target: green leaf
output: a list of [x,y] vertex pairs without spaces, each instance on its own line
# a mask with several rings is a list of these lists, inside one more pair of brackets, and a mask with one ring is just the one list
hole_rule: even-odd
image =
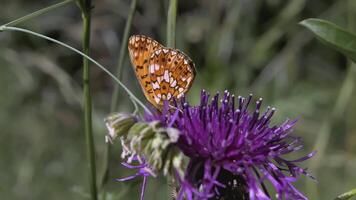
[[343,194],[339,195],[335,200],[346,200],[352,198],[350,197],[356,196],[356,188],[352,190]]
[[328,46],[340,52],[353,61],[356,62],[356,35],[328,21],[319,19],[310,18],[300,22],[301,25],[307,28],[315,34],[318,39]]

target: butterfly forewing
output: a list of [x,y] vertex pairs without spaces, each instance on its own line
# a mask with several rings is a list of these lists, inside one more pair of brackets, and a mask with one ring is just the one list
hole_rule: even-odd
[[144,92],[146,97],[154,106],[158,108],[163,104],[164,100],[170,100],[173,98],[179,98],[187,92],[191,86],[195,76],[194,64],[190,58],[178,50],[164,47],[154,40],[144,36],[131,36],[129,43],[129,49],[131,61],[133,65],[138,79]]
[[139,35],[134,35],[129,38],[129,42],[128,47],[129,51],[130,59],[135,71],[136,76],[142,88],[147,99],[151,102],[151,101],[153,97],[153,93],[152,86],[150,81],[148,69],[149,63],[149,59],[152,53],[153,52],[157,49],[164,47],[161,45],[156,41],[148,37]]

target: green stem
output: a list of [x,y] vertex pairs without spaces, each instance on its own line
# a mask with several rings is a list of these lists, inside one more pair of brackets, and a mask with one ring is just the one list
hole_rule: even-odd
[[58,8],[63,6],[69,3],[75,1],[73,0],[65,0],[65,1],[52,5],[34,12],[22,17],[7,23],[2,26],[15,26],[21,23],[36,17]]
[[[332,129],[331,131],[334,120],[340,118],[342,113],[346,111],[346,107],[349,102],[352,95],[352,91],[354,90],[355,85],[356,65],[352,62],[348,67],[347,75],[343,81],[341,88],[336,101],[333,107],[331,114],[326,117],[322,123],[321,127],[317,134],[316,142],[313,148],[318,151],[317,155],[311,161],[309,170],[312,172],[317,173],[319,169],[321,161],[322,161],[325,155],[328,145]],[[310,199],[320,199],[317,189],[315,184],[309,181],[308,180],[307,187],[310,194],[311,194]]]
[[[90,88],[90,77],[89,60],[83,57],[83,88],[84,122],[84,129],[86,141],[86,146],[88,161],[90,168],[89,175],[90,191],[92,200],[97,200],[98,198],[97,194],[96,175],[95,149],[92,126],[92,102]],[[90,41],[91,15],[91,11],[90,7],[91,7],[90,1],[86,1],[84,5],[81,6],[83,23],[83,53],[89,56],[90,48]]]
[[[129,37],[129,33],[131,29],[132,22],[136,9],[137,4],[137,0],[132,0],[131,3],[129,12],[127,20],[125,25],[124,34],[122,38],[122,42],[121,44],[119,57],[118,61],[117,76],[119,79],[120,80],[122,80],[123,65],[125,56],[126,56],[128,39]],[[113,93],[110,110],[112,112],[116,110],[117,108],[119,89],[117,85],[116,84]]]
[[106,146],[104,154],[104,163],[102,169],[103,167],[103,171],[101,177],[99,188],[101,189],[105,186],[108,181],[109,173],[109,162],[111,149],[111,145],[109,141],[107,144],[106,142]]
[[[170,0],[169,2],[167,18],[167,22],[166,43],[167,47],[174,48],[175,48],[175,38],[176,22],[177,10],[178,4],[178,0]],[[173,187],[170,187],[168,192],[172,194],[172,191],[174,195],[175,189],[174,184]]]
[[[318,152],[314,159],[310,162],[310,171],[316,173],[319,171],[320,164],[324,157],[326,152],[331,134],[333,122],[341,117],[343,112],[347,111],[347,106],[350,101],[353,92],[355,88],[356,74],[356,64],[349,60],[348,68],[347,72],[340,89],[335,103],[332,110],[331,114],[327,116],[324,120],[318,133],[317,134],[317,138],[314,147]],[[348,8],[348,22],[350,29],[356,28],[351,26],[354,21],[354,10],[356,7],[353,0],[350,0],[346,3],[349,3]],[[315,184],[313,184],[309,181],[307,183],[308,193],[311,193],[310,199],[320,199],[317,189]]]
[[[126,51],[130,30],[131,30],[132,22],[136,9],[137,4],[137,0],[132,0],[131,3],[129,12],[127,20],[125,26],[121,44],[119,57],[118,59],[117,76],[119,80],[122,80],[122,76],[123,70],[124,59],[126,55]],[[109,161],[111,149],[110,147],[110,143],[107,143],[106,147],[104,160],[103,171],[101,178],[100,184],[100,188],[101,188],[106,184],[108,180],[109,168]],[[112,98],[111,101],[110,112],[114,112],[117,109],[119,93],[119,89],[118,85],[115,85]],[[136,110],[136,105],[135,108]]]
[[109,71],[102,65],[93,59],[82,52],[62,42],[49,37],[26,29],[15,27],[0,26],[0,32],[3,31],[13,31],[22,32],[33,35],[46,40],[53,42],[69,49],[79,54],[83,57],[84,57],[97,66],[106,73],[118,84],[123,88],[130,98],[131,99],[138,103],[146,112],[151,113],[151,112],[134,94],[114,75]]
[[167,47],[175,48],[175,34],[176,24],[177,6],[178,0],[170,0],[169,4],[167,20]]

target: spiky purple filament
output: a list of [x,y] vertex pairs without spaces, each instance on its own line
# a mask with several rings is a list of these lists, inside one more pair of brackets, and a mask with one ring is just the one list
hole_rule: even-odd
[[144,159],[139,157],[140,156],[134,156],[132,159],[132,161],[136,161],[140,163],[137,165],[133,165],[129,163],[125,162],[120,163],[127,168],[130,169],[134,169],[139,170],[133,175],[131,175],[127,177],[121,178],[117,178],[116,180],[121,182],[126,181],[128,181],[134,179],[134,178],[143,176],[143,181],[141,189],[140,198],[140,200],[144,200],[144,195],[146,187],[147,182],[147,178],[150,176],[155,176],[150,168]]

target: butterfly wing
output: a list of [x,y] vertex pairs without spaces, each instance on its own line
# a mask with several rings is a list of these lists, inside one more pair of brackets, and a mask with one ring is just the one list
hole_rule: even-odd
[[179,98],[185,94],[190,88],[195,77],[195,71],[194,64],[190,58],[178,50],[164,47],[154,40],[148,37],[136,35],[129,38],[129,51],[131,62],[135,70],[136,75],[139,81],[145,95],[149,102],[157,108],[161,107],[165,99],[166,100],[170,100],[173,98]]
[[149,64],[149,59],[154,51],[163,47],[163,46],[156,41],[148,37],[141,35],[134,35],[129,38],[128,48],[131,62],[133,67],[135,71],[136,76],[147,99],[152,103],[154,102],[153,89],[150,81],[148,68]]

